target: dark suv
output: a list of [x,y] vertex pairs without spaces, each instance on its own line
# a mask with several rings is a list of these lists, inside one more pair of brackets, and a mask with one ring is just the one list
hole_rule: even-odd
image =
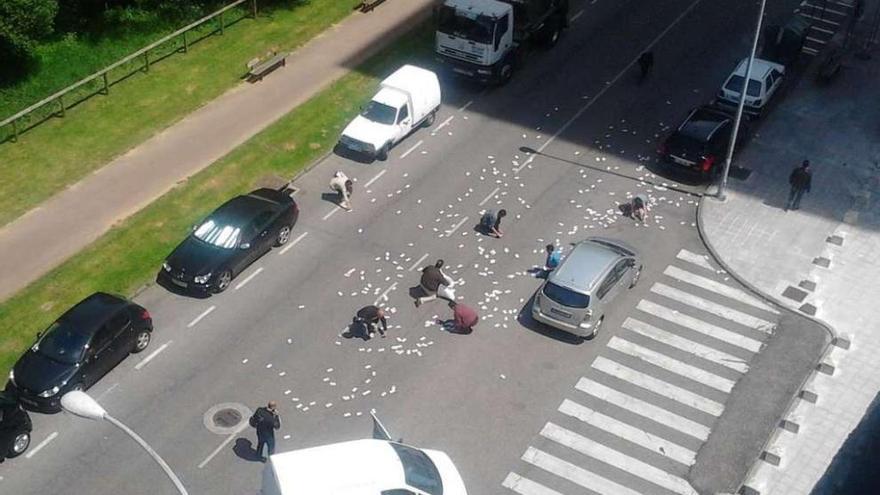
[[25,452],[30,445],[32,424],[29,416],[11,394],[0,392],[0,463],[6,458],[17,457]]
[[[703,181],[711,179],[722,171],[728,145],[733,127],[733,116],[713,107],[703,106],[693,110],[679,127],[667,138],[658,151],[670,171],[689,178]],[[742,123],[737,141],[739,146],[747,131]]]
[[151,317],[146,309],[121,297],[104,293],[95,293],[68,310],[45,331],[38,334],[36,341],[15,364],[9,376],[8,391],[12,392],[25,407],[42,412],[60,412],[60,397],[72,390],[85,390],[90,387],[131,353],[141,352],[149,345],[153,328]]

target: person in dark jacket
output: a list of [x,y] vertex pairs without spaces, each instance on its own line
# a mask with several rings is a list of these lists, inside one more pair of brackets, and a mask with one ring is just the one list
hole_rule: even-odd
[[798,210],[802,196],[806,192],[810,192],[811,186],[811,178],[810,163],[808,160],[804,160],[801,166],[793,170],[789,177],[790,191],[786,205],[785,210]]
[[450,301],[448,305],[453,311],[453,323],[448,328],[449,331],[453,333],[466,334],[472,333],[474,327],[479,321],[479,314],[472,308],[463,304]]
[[275,446],[275,442],[274,431],[280,429],[280,419],[277,412],[277,403],[274,401],[269,401],[266,407],[260,407],[255,411],[250,420],[250,425],[256,429],[257,439],[257,454],[261,461],[265,462],[268,458],[263,456],[263,446],[267,447],[269,457],[274,454]]
[[642,81],[648,76],[650,72],[653,67],[654,61],[654,57],[652,52],[646,51],[641,54],[638,59],[638,64],[640,68],[640,73]]
[[364,324],[364,333],[363,338],[368,341],[374,333],[378,332],[384,338],[387,331],[387,322],[384,309],[373,305],[362,307],[357,313],[356,320]]
[[415,301],[415,306],[419,307],[422,303],[436,299],[441,286],[450,286],[450,280],[442,271],[445,262],[439,258],[434,265],[423,268],[419,286],[426,296],[418,297]]

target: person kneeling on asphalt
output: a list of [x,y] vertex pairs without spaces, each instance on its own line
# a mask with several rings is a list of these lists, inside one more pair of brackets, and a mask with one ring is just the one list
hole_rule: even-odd
[[544,270],[547,275],[554,270],[559,264],[561,260],[561,250],[556,248],[553,244],[549,244],[545,246],[545,248],[547,254],[545,262]]
[[339,206],[349,211],[352,209],[350,199],[353,189],[353,182],[342,171],[337,171],[330,181],[330,188],[338,194],[338,202]]
[[426,296],[418,297],[415,301],[415,306],[419,307],[422,303],[434,300],[439,296],[449,300],[454,300],[454,293],[451,288],[453,284],[453,280],[441,271],[445,261],[438,259],[434,265],[423,268],[419,286]]
[[361,327],[363,333],[362,337],[368,341],[374,333],[378,332],[383,339],[387,331],[387,322],[384,309],[373,305],[362,307],[356,314],[355,321],[363,324]]
[[501,221],[507,214],[506,209],[501,209],[496,214],[491,210],[486,211],[481,218],[480,223],[482,228],[486,234],[498,238],[503,237],[503,232],[500,228]]
[[453,325],[447,329],[452,333],[465,334],[471,334],[474,326],[479,322],[479,316],[476,310],[464,304],[450,301],[448,305],[453,311]]
[[632,200],[631,205],[631,214],[633,218],[643,223],[647,222],[647,199],[644,195],[640,194],[635,196]]

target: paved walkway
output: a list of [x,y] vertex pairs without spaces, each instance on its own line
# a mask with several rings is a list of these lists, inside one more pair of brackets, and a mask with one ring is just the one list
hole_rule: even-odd
[[290,55],[287,65],[255,84],[242,84],[42,204],[0,230],[0,302],[12,295],[90,244],[115,224],[141,209],[169,190],[178,182],[200,171],[308,99],[431,14],[432,0],[392,0],[368,14],[355,13]]
[[[833,374],[814,373],[804,388],[818,395],[816,403],[797,399],[788,418],[800,426],[797,434],[778,428],[767,450],[781,459],[777,467],[772,462],[758,461],[745,485],[763,494],[808,494],[827,469],[835,454],[864,414],[880,388],[880,333],[875,322],[880,321],[880,307],[875,299],[880,292],[880,219],[877,198],[880,193],[880,143],[875,139],[880,112],[880,93],[875,89],[880,73],[880,54],[875,50],[871,61],[848,59],[843,74],[829,86],[819,86],[808,73],[761,125],[755,139],[736,160],[753,172],[746,181],[732,181],[727,201],[705,200],[701,209],[704,234],[715,251],[734,273],[782,304],[814,316],[830,325],[838,335],[852,342],[848,350],[833,346],[824,362],[835,366]],[[814,174],[812,192],[806,195],[799,211],[783,211],[788,191],[787,174],[804,159],[812,160]]]

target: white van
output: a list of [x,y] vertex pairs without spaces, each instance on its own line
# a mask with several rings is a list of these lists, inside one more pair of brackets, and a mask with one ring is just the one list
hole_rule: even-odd
[[261,495],[467,495],[464,483],[458,471],[451,460],[445,453],[435,450],[419,449],[390,441],[374,439],[363,439],[304,449],[272,455],[264,468]]
[[383,160],[387,159],[389,149],[422,124],[430,126],[434,121],[441,102],[441,93],[438,77],[431,71],[411,65],[404,65],[383,81],[379,91],[357,117],[343,130],[339,143],[346,148]]

